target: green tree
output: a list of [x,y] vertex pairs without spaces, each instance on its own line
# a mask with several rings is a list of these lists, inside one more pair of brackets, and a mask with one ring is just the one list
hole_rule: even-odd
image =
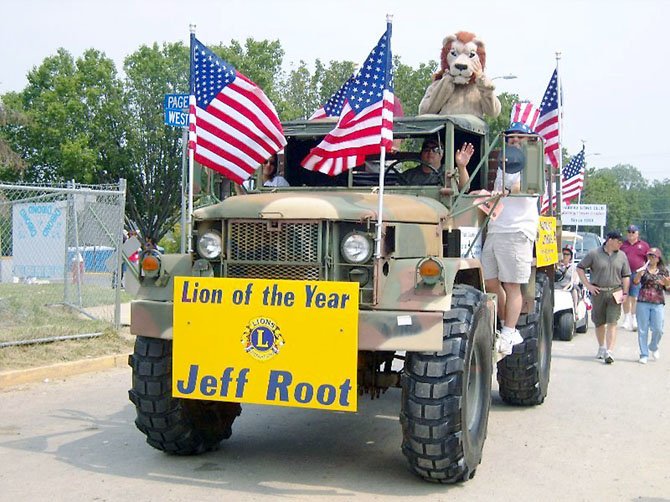
[[0,100],[0,179],[8,181],[14,181],[18,179],[26,167],[26,163],[13,148],[7,136],[13,136],[12,132],[26,126],[26,116],[21,112],[16,110],[21,107],[10,108],[5,106],[4,101],[8,100],[12,102],[18,102],[18,95],[15,93],[9,93]]
[[125,104],[127,111],[128,134],[126,147],[128,154],[128,161],[121,174],[128,180],[127,211],[130,218],[136,222],[143,236],[158,242],[178,221],[181,204],[182,144],[182,130],[164,125],[163,106],[164,95],[171,93],[187,93],[189,86],[189,49],[179,42],[143,46],[124,60],[124,69],[127,76],[125,83]]
[[101,173],[114,171],[122,162],[123,153],[121,147],[124,141],[122,98],[122,85],[116,74],[115,63],[96,50],[90,48],[76,62],[66,50],[60,48],[56,55],[46,58],[42,64],[28,73],[28,85],[22,92],[6,101],[13,113],[25,116],[25,123],[4,131],[10,147],[24,159],[26,167],[22,174],[22,180],[43,182],[60,182],[71,179],[86,183],[96,181]]
[[299,67],[290,70],[282,86],[280,102],[277,105],[278,112],[282,120],[287,120],[306,119],[317,109],[321,106],[320,97],[314,77],[304,61],[300,61]]
[[591,168],[586,170],[582,200],[582,204],[603,204],[607,205],[607,229],[623,229],[632,222],[640,218],[641,214],[640,207],[631,201],[631,194],[622,189],[616,173],[610,168],[596,170]]
[[639,220],[636,221],[639,225],[641,229],[641,237],[653,246],[660,247],[664,252],[664,256],[667,264],[670,253],[670,228],[666,224],[670,225],[670,207],[667,206],[670,199],[670,180],[667,179],[663,181],[654,181],[642,194],[644,205],[644,209]]
[[398,56],[394,56],[394,77],[395,93],[402,103],[405,115],[413,116],[418,114],[419,104],[424,95],[426,88],[430,85],[433,73],[436,71],[437,63],[432,60],[427,63],[421,63],[417,69],[403,63]]
[[504,131],[509,127],[511,112],[513,105],[519,101],[519,96],[516,94],[504,92],[498,95],[498,97],[501,103],[501,113],[495,118],[485,116],[485,120],[489,127],[491,142],[498,135]]

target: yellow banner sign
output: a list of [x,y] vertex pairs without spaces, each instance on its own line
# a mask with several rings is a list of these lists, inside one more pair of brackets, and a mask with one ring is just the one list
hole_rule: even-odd
[[174,290],[173,393],[174,397],[348,411],[357,410],[358,283],[340,282],[176,277]]
[[536,243],[536,260],[538,268],[558,262],[558,248],[556,236],[556,217],[540,216],[538,235]]

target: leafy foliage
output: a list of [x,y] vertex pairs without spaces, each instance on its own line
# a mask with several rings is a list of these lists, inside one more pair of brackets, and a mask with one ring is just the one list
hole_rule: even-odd
[[[171,249],[175,247],[181,199],[182,130],[164,126],[162,105],[164,93],[188,93],[189,49],[182,43],[166,43],[140,47],[124,61],[125,80],[119,77],[113,62],[96,49],[89,49],[76,59],[62,48],[28,73],[28,84],[22,92],[5,94],[0,101],[0,179],[31,182],[60,182],[72,179],[85,183],[111,183],[122,177],[128,180],[127,213],[139,226],[143,234],[157,242],[165,235]],[[356,65],[351,61],[316,61],[311,68],[303,61],[284,72],[284,51],[279,40],[256,40],[249,38],[242,43],[233,40],[229,44],[207,45],[215,52],[260,86],[275,105],[282,120],[305,119],[329,99],[354,71]],[[607,169],[587,169],[582,203],[608,204],[608,227],[622,229],[632,222],[641,226],[643,238],[670,251],[670,229],[663,225],[670,212],[666,207],[670,196],[670,180],[649,183],[633,165],[616,165]],[[414,115],[437,66],[433,59],[414,67],[404,64],[398,56],[394,57],[395,91],[407,115]],[[498,118],[486,118],[491,134],[495,135],[507,128],[512,105],[520,98],[514,93],[500,93],[502,111]]]

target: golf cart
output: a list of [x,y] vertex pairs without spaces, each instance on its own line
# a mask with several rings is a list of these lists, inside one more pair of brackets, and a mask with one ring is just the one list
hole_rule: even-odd
[[[589,303],[586,290],[580,282],[575,271],[576,263],[573,255],[573,261],[570,266],[571,280],[564,280],[567,270],[558,269],[556,273],[554,292],[554,338],[565,341],[570,341],[575,333],[583,333],[587,332]],[[562,236],[563,242],[577,243],[577,246],[571,245],[571,249],[576,249],[583,237],[573,232],[563,231]]]

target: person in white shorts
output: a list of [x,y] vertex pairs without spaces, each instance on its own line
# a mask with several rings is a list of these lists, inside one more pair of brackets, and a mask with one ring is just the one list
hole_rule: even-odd
[[[498,351],[504,355],[512,354],[513,346],[523,342],[523,338],[516,327],[521,311],[523,301],[521,285],[529,283],[533,253],[533,246],[536,236],[539,217],[537,196],[505,197],[503,209],[498,218],[489,222],[487,235],[482,252],[482,261],[486,290],[496,294],[498,299],[498,311],[502,326],[497,345]],[[494,185],[494,191],[501,192],[505,195],[520,193],[520,175],[525,165],[525,156],[520,146],[527,139],[523,136],[533,133],[525,123],[513,123],[505,133],[513,135],[507,137],[504,171],[501,162]]]

